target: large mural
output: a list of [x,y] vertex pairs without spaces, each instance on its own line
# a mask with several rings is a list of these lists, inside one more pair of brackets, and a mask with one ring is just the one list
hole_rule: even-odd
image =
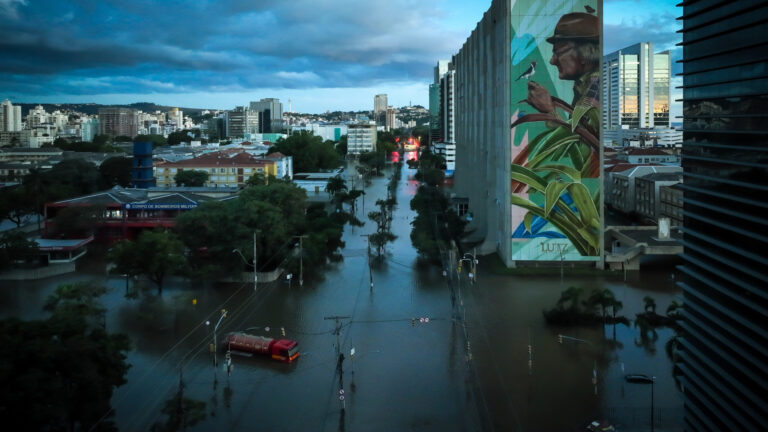
[[600,112],[600,87],[601,31],[597,0],[578,1],[566,0],[511,0],[511,6],[511,157],[511,260],[542,260],[551,261],[598,260],[600,252],[601,213],[600,208],[601,179]]

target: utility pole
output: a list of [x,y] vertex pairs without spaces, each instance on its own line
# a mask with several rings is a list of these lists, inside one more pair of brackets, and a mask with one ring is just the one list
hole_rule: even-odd
[[184,396],[183,393],[184,386],[183,383],[183,370],[180,364],[179,379],[178,404],[177,409],[177,413],[179,417],[179,430],[184,431],[186,430],[185,423],[185,409],[183,405]]
[[[211,348],[214,354],[214,366],[216,367],[218,366],[217,359],[217,352],[218,348],[217,343],[217,336],[216,332],[223,319],[227,316],[227,312],[226,308],[221,310],[221,315],[213,330],[213,344]],[[206,325],[210,325],[210,321],[206,321]]]
[[347,319],[351,319],[351,316],[330,316],[322,318],[325,320],[335,320],[335,326],[334,333],[336,336],[337,341],[336,344],[336,356],[338,357],[341,352],[340,347],[340,331],[341,329],[340,320]]
[[255,230],[253,234],[253,251],[254,259],[253,257],[254,275],[254,291],[258,290],[257,289],[258,276],[257,261],[257,233],[261,231],[259,230]]
[[373,285],[372,272],[371,260],[370,239],[370,234],[363,234],[365,235],[361,235],[361,237],[366,237],[367,243],[368,266],[369,270],[369,276],[370,288],[372,291],[374,284]]
[[300,254],[300,274],[299,285],[303,287],[303,242],[302,244],[303,238],[309,237],[306,235],[301,235],[299,236],[294,236],[299,238]]

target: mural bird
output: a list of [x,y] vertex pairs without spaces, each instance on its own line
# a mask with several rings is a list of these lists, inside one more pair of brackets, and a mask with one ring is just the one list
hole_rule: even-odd
[[517,81],[521,79],[522,78],[527,80],[531,78],[534,75],[535,71],[536,62],[532,61],[529,68],[518,77],[515,81]]
[[595,13],[595,9],[588,5],[586,5],[584,6],[586,11],[591,14]]

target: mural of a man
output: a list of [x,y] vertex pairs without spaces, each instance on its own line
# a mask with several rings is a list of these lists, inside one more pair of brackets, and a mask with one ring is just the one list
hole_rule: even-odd
[[[545,40],[553,45],[553,53],[549,63],[557,67],[560,79],[574,81],[573,92],[573,100],[569,107],[569,111],[578,105],[599,107],[600,74],[598,69],[600,60],[599,39],[599,19],[595,16],[590,14],[577,12],[563,15],[555,27],[554,34]],[[528,84],[528,102],[539,111],[543,113],[555,114],[555,110],[558,105],[556,100],[552,98],[546,88],[531,80]]]

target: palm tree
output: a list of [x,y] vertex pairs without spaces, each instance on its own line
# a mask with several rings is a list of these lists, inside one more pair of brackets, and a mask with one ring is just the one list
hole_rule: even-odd
[[327,184],[324,190],[332,196],[332,197],[336,195],[339,191],[347,191],[346,181],[340,176],[338,175],[329,179]]
[[612,291],[606,288],[601,290],[593,290],[590,296],[587,301],[587,305],[591,307],[600,306],[602,314],[603,320],[605,320],[607,308],[612,306],[615,301],[615,297]]
[[655,314],[656,306],[656,304],[655,299],[649,296],[645,296],[643,300],[645,305],[644,304],[644,309],[646,313]]
[[583,292],[583,288],[571,286],[567,289],[561,293],[561,297],[557,302],[557,306],[562,309],[564,304],[570,302],[570,306],[569,309],[576,310],[578,306],[580,297]]
[[683,304],[681,304],[676,301],[672,301],[670,305],[668,307],[666,311],[666,315],[671,318],[677,318],[679,315],[683,307]]

